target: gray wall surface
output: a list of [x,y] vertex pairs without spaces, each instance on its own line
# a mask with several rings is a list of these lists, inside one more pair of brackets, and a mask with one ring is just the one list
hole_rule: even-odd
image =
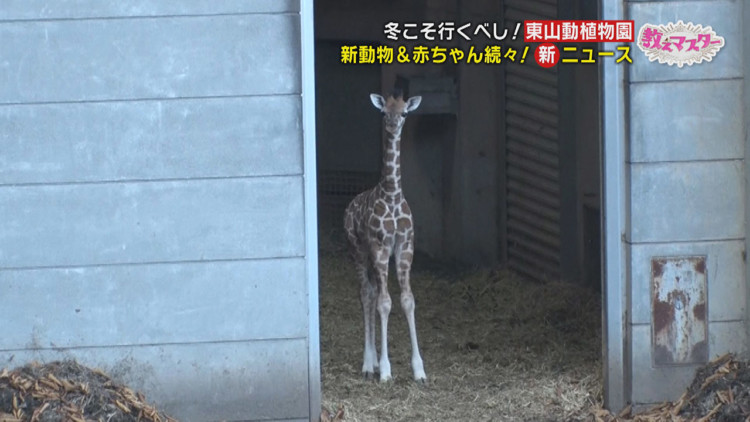
[[305,96],[304,51],[305,13],[298,0],[156,2],[141,0],[114,2],[79,0],[52,3],[36,0],[0,3],[0,281],[0,320],[5,328],[0,343],[0,367],[14,366],[33,359],[43,361],[70,358],[111,371],[116,377],[145,392],[150,400],[180,420],[308,420],[319,399],[317,338],[317,273],[317,252],[310,247],[314,229],[314,157],[313,138],[303,136],[311,121],[302,111],[315,107]]
[[629,267],[630,281],[627,293],[630,297],[629,319],[632,389],[632,402],[639,405],[677,399],[693,377],[698,365],[661,366],[654,364],[652,338],[652,275],[651,261],[653,257],[706,256],[708,348],[709,359],[728,352],[747,353],[746,323],[746,273],[744,257],[746,230],[746,183],[743,99],[742,20],[743,2],[736,0],[707,1],[628,2],[628,11],[637,31],[644,23],[665,24],[679,20],[710,26],[725,39],[725,46],[712,61],[680,68],[648,61],[644,54],[634,46],[631,50],[633,61],[629,73],[630,126],[628,166],[629,180],[629,225],[626,244]]

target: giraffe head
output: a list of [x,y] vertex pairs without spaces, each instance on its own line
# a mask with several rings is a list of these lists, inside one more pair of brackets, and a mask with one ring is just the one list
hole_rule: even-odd
[[392,134],[400,133],[408,113],[418,108],[421,102],[421,96],[414,96],[405,101],[403,99],[403,94],[399,91],[395,91],[387,99],[377,94],[370,94],[371,101],[375,107],[383,113],[383,118],[385,125],[386,131]]

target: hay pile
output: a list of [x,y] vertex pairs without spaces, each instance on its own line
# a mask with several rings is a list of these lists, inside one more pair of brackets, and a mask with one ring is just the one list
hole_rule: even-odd
[[595,412],[592,419],[598,422],[612,422],[621,421],[648,422],[671,421],[677,422],[690,421],[709,422],[750,421],[750,363],[736,360],[733,355],[727,354],[714,360],[699,370],[691,384],[678,401],[674,402],[666,402],[647,411],[635,415],[631,415],[628,408],[617,417],[603,410]]
[[5,369],[0,372],[0,422],[47,422],[70,421],[76,422],[93,421],[126,422],[144,421],[155,422],[175,420],[165,415],[146,403],[144,396],[112,381],[110,377],[98,369],[89,369],[73,361],[61,361],[42,365],[33,363],[11,371]]
[[412,380],[409,337],[405,319],[399,305],[398,284],[392,272],[389,281],[394,304],[389,322],[389,348],[393,381],[383,384],[362,379],[363,328],[358,281],[342,244],[322,238],[320,264],[321,343],[323,402],[328,409],[344,405],[347,421],[443,421],[460,420],[483,421],[566,421],[584,417],[601,399],[601,321],[600,294],[566,283],[531,283],[503,270],[458,270],[428,263],[424,257],[416,257],[411,279],[417,305],[416,312],[418,336],[429,384],[422,388]]

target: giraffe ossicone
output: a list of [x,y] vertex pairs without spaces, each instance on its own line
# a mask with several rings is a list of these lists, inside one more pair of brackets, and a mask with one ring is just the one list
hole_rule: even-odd
[[[388,352],[387,326],[392,303],[388,288],[388,268],[390,257],[394,257],[398,281],[401,291],[400,302],[407,319],[412,351],[411,361],[414,380],[423,383],[427,380],[418,345],[415,316],[415,305],[410,283],[410,271],[414,253],[414,226],[411,211],[401,189],[400,148],[401,133],[408,113],[417,109],[421,102],[421,97],[417,96],[404,100],[400,93],[395,92],[387,98],[377,94],[370,94],[371,103],[383,113],[385,136],[383,140],[383,161],[379,183],[375,187],[359,194],[350,202],[345,211],[344,224],[350,252],[360,279],[360,292],[364,321],[364,347],[362,372],[366,379],[373,378],[377,369],[381,382],[391,379],[391,370]],[[379,361],[375,341],[376,318],[379,314],[381,325],[381,347]]]

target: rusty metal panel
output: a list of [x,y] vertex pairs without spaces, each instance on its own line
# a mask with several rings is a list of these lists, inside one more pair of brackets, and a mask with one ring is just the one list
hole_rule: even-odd
[[652,337],[652,358],[655,366],[662,366],[703,363],[708,361],[707,322],[707,281],[705,256],[691,256],[687,257],[655,257],[651,259]]

